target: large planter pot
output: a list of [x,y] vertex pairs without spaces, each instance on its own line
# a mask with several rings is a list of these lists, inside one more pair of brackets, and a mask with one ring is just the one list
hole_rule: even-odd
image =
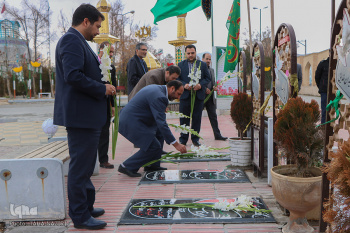
[[251,164],[251,139],[246,137],[242,140],[239,138],[233,137],[235,138],[229,138],[230,151],[231,163],[234,166],[250,166]]
[[272,191],[278,203],[290,211],[289,223],[283,227],[282,232],[288,233],[291,232],[304,232],[302,233],[314,232],[314,229],[309,225],[305,216],[307,212],[313,209],[319,205],[321,205],[321,193],[322,173],[320,169],[316,168],[310,168],[310,172],[315,175],[315,177],[305,178],[294,177],[288,175],[296,173],[297,169],[295,165],[284,165],[271,168],[272,186]]

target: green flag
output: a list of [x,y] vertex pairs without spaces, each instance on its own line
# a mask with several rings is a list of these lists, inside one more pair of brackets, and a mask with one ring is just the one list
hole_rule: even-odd
[[154,24],[156,24],[160,21],[167,18],[184,14],[200,6],[201,6],[201,0],[157,0],[156,4],[155,5],[151,10],[155,18],[154,20]]
[[224,72],[233,71],[235,68],[238,61],[239,46],[240,24],[240,0],[234,0],[231,8],[226,24],[227,29],[228,27],[228,34],[226,52],[225,59]]

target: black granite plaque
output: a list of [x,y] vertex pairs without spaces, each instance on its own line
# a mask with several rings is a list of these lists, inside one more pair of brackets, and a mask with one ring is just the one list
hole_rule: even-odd
[[[201,208],[165,208],[155,207],[135,208],[132,206],[149,206],[169,204],[192,203],[214,204],[219,199],[132,199],[121,217],[119,224],[164,224],[187,223],[263,223],[276,222],[271,213],[235,211],[224,211],[213,209],[209,207]],[[268,209],[267,207],[261,198],[253,198],[253,205],[260,209]],[[231,199],[226,199],[230,202],[235,201],[235,197]]]
[[146,172],[142,178],[139,184],[152,183],[241,183],[250,182],[250,181],[244,171],[238,169],[232,170],[219,170],[213,169],[211,170],[170,170]]

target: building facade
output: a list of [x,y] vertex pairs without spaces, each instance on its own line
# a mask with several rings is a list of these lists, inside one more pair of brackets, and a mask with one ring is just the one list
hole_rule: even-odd
[[297,58],[297,63],[301,65],[302,69],[303,80],[301,89],[299,93],[305,95],[310,95],[319,96],[317,86],[315,82],[315,73],[319,62],[325,59],[329,56],[329,50],[325,50],[317,53],[313,53],[305,55],[299,55]]
[[7,60],[7,64],[12,67],[17,67],[22,61],[27,59],[28,55],[27,52],[27,48],[26,41],[20,38],[20,34],[19,31],[20,25],[18,21],[11,21],[6,19],[4,20],[0,20],[0,61],[1,65],[5,65]]

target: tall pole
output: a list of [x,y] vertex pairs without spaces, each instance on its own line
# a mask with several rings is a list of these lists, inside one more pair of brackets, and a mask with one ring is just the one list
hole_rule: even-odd
[[[274,33],[274,0],[270,0],[270,5],[271,11],[270,9],[271,15],[271,47],[273,51],[274,47],[273,49],[274,44],[274,36],[275,38]],[[273,72],[272,70],[274,69],[271,69],[271,72]]]
[[251,27],[250,12],[250,7],[249,0],[247,0],[247,4],[248,16],[249,32],[250,48],[250,55],[252,52],[252,46],[253,48],[252,43],[251,31]]
[[261,7],[260,9],[260,42],[261,40]]
[[213,4],[214,6],[213,1],[211,1],[211,33],[212,47],[214,47],[214,35],[213,20]]

